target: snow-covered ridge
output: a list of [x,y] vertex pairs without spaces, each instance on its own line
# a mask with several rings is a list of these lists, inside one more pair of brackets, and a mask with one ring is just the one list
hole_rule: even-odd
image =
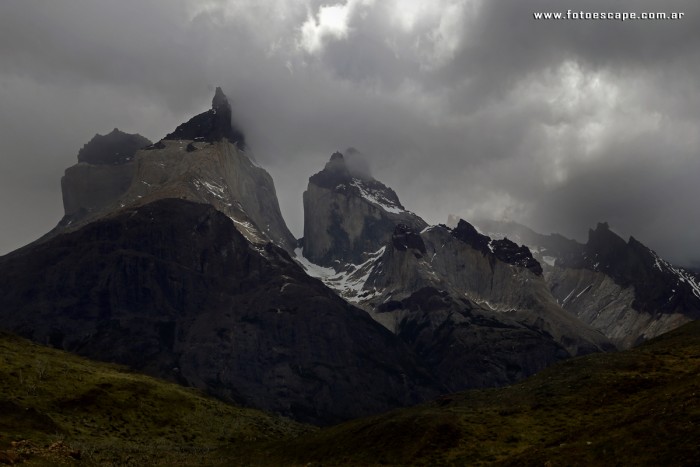
[[371,203],[383,209],[388,212],[397,214],[407,212],[392,201],[386,198],[380,190],[375,190],[364,185],[360,179],[353,178],[350,184],[358,189],[362,197]]
[[366,261],[358,265],[348,264],[344,270],[338,271],[332,268],[320,266],[310,261],[304,257],[302,248],[294,249],[295,259],[310,276],[320,279],[329,287],[337,292],[348,301],[356,303],[374,296],[379,292],[375,290],[365,290],[364,287],[370,274],[384,253],[386,247],[382,247],[377,251],[368,255],[369,257]]

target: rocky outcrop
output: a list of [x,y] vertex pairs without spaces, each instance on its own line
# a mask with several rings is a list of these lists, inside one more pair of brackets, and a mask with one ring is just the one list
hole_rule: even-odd
[[530,270],[537,275],[542,275],[542,267],[526,246],[517,244],[511,241],[507,238],[493,240],[489,237],[478,232],[475,227],[461,218],[451,234],[457,238],[469,245],[473,248],[484,253],[491,252],[495,257],[504,262],[526,268]]
[[506,263],[516,265],[527,269],[531,271],[536,275],[542,275],[543,270],[539,262],[533,257],[531,252],[526,246],[517,244],[505,238],[500,240],[492,240],[491,245],[494,255],[500,260]]
[[491,222],[490,228],[504,235],[516,235],[526,240],[530,247],[545,266],[544,276],[554,296],[562,307],[607,336],[621,348],[628,348],[673,329],[691,320],[700,319],[700,281],[690,272],[667,263],[653,251],[632,237],[626,242],[611,230],[607,223],[600,223],[590,231],[587,244],[580,244],[556,234],[545,236],[513,223],[508,224]]
[[0,258],[0,327],[38,341],[100,360],[122,363],[140,371],[203,389],[223,399],[315,423],[328,424],[426,400],[437,395],[440,389],[415,355],[401,341],[370,318],[366,313],[347,304],[319,281],[308,277],[284,250],[271,243],[252,245],[238,230],[233,220],[210,205],[176,199],[164,199],[118,211],[71,232],[65,233]]
[[623,348],[628,348],[675,328],[691,320],[700,319],[700,284],[691,273],[671,265],[631,236],[627,243],[612,231],[606,223],[600,223],[596,228],[589,231],[589,240],[582,248],[580,254],[559,261],[548,276],[552,291],[566,309],[603,331]]
[[[418,256],[413,252],[387,247],[381,258],[377,260],[364,288],[377,291],[373,297],[360,302],[366,309],[374,309],[386,300],[402,300],[423,287],[431,287],[448,292],[455,300],[465,299],[485,310],[514,316],[523,324],[541,330],[565,348],[572,356],[612,348],[606,338],[562,309],[556,302],[542,276],[525,264],[511,263],[501,259],[487,247],[485,251],[462,239],[460,234],[443,226],[432,226],[420,234],[426,251]],[[463,225],[462,231],[468,227]]]
[[64,208],[65,214],[61,224],[65,225],[77,221],[92,213],[97,212],[107,207],[122,195],[130,186],[135,169],[134,158],[137,151],[151,144],[149,140],[137,134],[129,134],[122,132],[115,128],[112,132],[104,136],[97,134],[79,151],[78,156],[79,163],[67,169],[61,181]]
[[180,125],[174,131],[165,137],[166,140],[185,140],[215,142],[226,139],[233,144],[237,144],[240,149],[245,148],[245,138],[243,132],[233,125],[232,118],[232,109],[228,99],[220,87],[217,87],[212,102],[212,107],[211,109],[192,118],[187,122]]
[[345,268],[349,264],[359,264],[366,261],[368,253],[375,252],[390,240],[396,226],[402,223],[414,230],[419,231],[428,225],[422,219],[402,206],[395,192],[363,171],[355,169],[347,163],[343,154],[336,152],[331,157],[324,170],[310,177],[308,187],[303,196],[304,210],[304,236],[301,243],[304,257],[314,263],[339,270]]
[[122,132],[116,128],[111,133],[104,135],[97,134],[78,151],[78,161],[84,163],[95,165],[117,165],[126,163],[132,160],[134,155],[138,150],[146,147],[152,144],[150,140],[138,134],[130,134]]
[[396,227],[392,236],[392,247],[400,251],[415,250],[418,258],[419,258],[426,253],[426,247],[419,233],[414,230],[410,227],[404,224],[398,224]]

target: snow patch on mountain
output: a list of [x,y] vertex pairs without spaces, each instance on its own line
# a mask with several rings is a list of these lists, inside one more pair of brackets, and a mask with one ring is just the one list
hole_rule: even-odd
[[218,185],[204,180],[194,179],[193,183],[198,190],[206,192],[217,198],[224,200],[226,196],[224,187]]
[[358,189],[362,197],[371,203],[381,208],[390,213],[398,214],[406,211],[387,198],[381,191],[372,189],[364,185],[360,179],[353,178],[350,184]]
[[374,297],[380,293],[379,291],[374,288],[365,289],[365,285],[370,274],[379,263],[381,258],[385,250],[384,246],[377,251],[368,255],[368,259],[359,265],[349,264],[342,269],[338,271],[330,267],[324,267],[313,263],[303,256],[303,248],[296,248],[294,251],[296,260],[310,276],[320,279],[325,284],[350,302],[357,303]]

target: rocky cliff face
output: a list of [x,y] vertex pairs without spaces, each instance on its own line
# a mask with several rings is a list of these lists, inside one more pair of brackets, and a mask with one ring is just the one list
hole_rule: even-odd
[[[64,201],[71,210],[58,226],[57,232],[78,228],[117,210],[149,203],[159,199],[177,198],[210,204],[233,219],[238,229],[251,241],[261,244],[271,240],[289,251],[294,251],[296,241],[286,225],[281,214],[273,181],[269,174],[252,160],[243,149],[244,138],[240,131],[232,127],[230,103],[218,87],[211,109],[181,125],[164,139],[155,144],[135,152],[124,164],[101,166],[79,164],[66,172],[72,176],[64,179]],[[80,203],[72,201],[77,196]]]
[[[610,348],[607,339],[561,309],[550,292],[539,268],[533,266],[533,258],[518,247],[518,254],[504,259],[506,252],[499,252],[494,245],[499,244],[485,236],[485,249],[473,246],[472,239],[465,239],[464,232],[474,228],[462,220],[456,229],[451,230],[443,226],[430,227],[419,234],[426,252],[387,247],[382,257],[377,261],[367,279],[365,287],[375,292],[373,296],[359,302],[367,309],[379,310],[384,303],[403,300],[422,288],[430,287],[447,292],[456,301],[467,300],[473,309],[481,309],[486,313],[493,313],[497,320],[507,315],[523,325],[539,331],[565,348],[571,356]],[[507,251],[513,250],[509,245]]]
[[[392,190],[373,179],[368,182],[353,176],[341,154],[334,154],[324,170],[311,178],[305,196],[305,231],[303,255],[296,256],[309,273],[321,278],[344,297],[369,312],[372,317],[407,343],[450,390],[508,384],[533,373],[562,358],[613,348],[607,339],[558,306],[542,277],[542,267],[527,248],[506,240],[493,241],[462,220],[453,230],[443,226],[427,227],[425,222],[403,208]],[[371,234],[368,226],[377,227]]]
[[700,318],[700,281],[690,272],[670,264],[662,259],[654,252],[632,237],[626,242],[611,230],[607,223],[600,223],[596,228],[589,231],[589,241],[584,245],[557,235],[543,236],[519,225],[491,222],[489,228],[493,231],[523,239],[531,248],[544,264],[544,276],[554,296],[562,307],[607,336],[621,348],[627,348],[675,328],[691,320]]
[[149,140],[137,134],[128,134],[115,129],[107,135],[96,135],[78,152],[78,159],[79,163],[67,169],[61,183],[65,215],[62,223],[74,222],[92,213],[97,212],[107,207],[127,190],[131,183],[135,167],[134,158],[137,151],[151,144]]
[[272,241],[291,252],[294,248],[296,241],[286,226],[280,211],[273,180],[265,170],[258,166],[242,151],[228,141],[224,140],[211,143],[194,141],[179,141],[163,140],[160,148],[142,151],[137,154],[135,176],[129,189],[115,204],[115,209],[149,203],[158,199],[171,198],[185,199],[210,204],[233,219],[237,227],[251,242],[260,243]]
[[400,340],[372,320],[365,312],[348,305],[320,282],[307,276],[284,250],[270,242],[255,245],[239,232],[235,221],[210,205],[171,198],[119,210],[70,233],[65,233],[0,258],[1,327],[41,342],[97,359],[125,364],[144,372],[203,389],[222,398],[313,423],[332,423],[426,400],[441,391],[418,359]]
[[313,263],[338,270],[345,268],[348,263],[357,265],[365,261],[368,253],[376,252],[380,248],[390,239],[396,225],[403,224],[419,230],[427,225],[422,219],[404,208],[393,190],[368,175],[351,169],[341,153],[334,153],[324,169],[310,178],[307,190],[303,194],[304,212],[304,236],[302,240],[303,256]]
[[146,147],[152,144],[150,140],[138,134],[130,134],[122,132],[116,128],[112,132],[106,135],[96,135],[78,151],[78,161],[84,163],[95,165],[117,165],[126,163],[132,160],[134,155],[138,150]]

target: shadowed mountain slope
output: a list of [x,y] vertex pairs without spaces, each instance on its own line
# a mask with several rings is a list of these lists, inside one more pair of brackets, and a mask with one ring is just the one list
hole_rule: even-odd
[[395,465],[475,465],[528,466],[557,465],[585,466],[590,465],[695,466],[700,455],[700,351],[700,322],[694,322],[629,351],[589,355],[558,364],[523,382],[507,388],[473,391],[446,396],[428,404],[338,425],[278,446],[273,455],[266,458],[281,465],[306,465],[313,464],[354,466]]
[[0,319],[2,328],[41,342],[100,360],[122,363],[143,372],[207,390],[223,399],[316,423],[331,423],[417,402],[436,395],[438,390],[425,370],[401,342],[362,311],[350,306],[319,281],[307,276],[283,249],[272,244],[254,245],[236,230],[234,221],[211,206],[172,198],[117,212],[80,229],[22,249],[0,258]]

